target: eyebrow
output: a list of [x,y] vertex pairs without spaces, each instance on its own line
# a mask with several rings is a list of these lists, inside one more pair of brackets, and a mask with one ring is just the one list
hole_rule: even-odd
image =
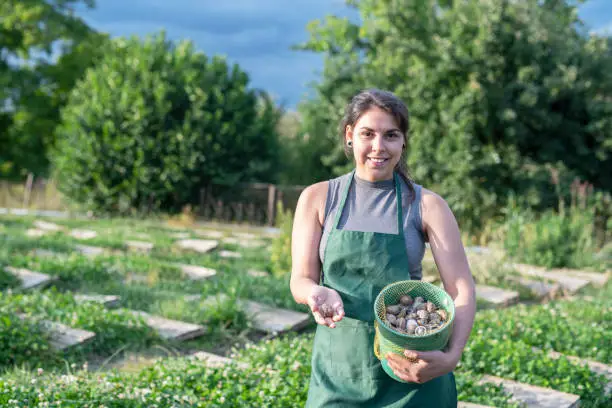
[[[384,133],[397,132],[402,132],[397,128],[393,128],[385,131]],[[364,130],[375,131],[375,130],[366,126],[362,126],[360,130]]]

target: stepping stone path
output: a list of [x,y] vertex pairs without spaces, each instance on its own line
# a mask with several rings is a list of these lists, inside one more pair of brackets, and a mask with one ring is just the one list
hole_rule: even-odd
[[540,298],[553,297],[561,290],[561,286],[558,284],[553,284],[542,281],[532,280],[522,277],[507,276],[507,279],[516,282],[520,285],[530,290],[536,297]]
[[74,229],[70,232],[70,236],[71,236],[77,239],[83,240],[87,240],[92,239],[97,237],[97,232],[92,230]]
[[186,232],[177,232],[169,235],[171,238],[176,239],[189,239],[190,237],[190,233]]
[[33,224],[36,228],[43,230],[52,232],[56,232],[60,231],[64,229],[65,228],[61,226],[56,224],[45,221],[40,220],[36,220]]
[[190,239],[185,240],[181,240],[176,243],[180,248],[188,250],[193,250],[202,253],[207,253],[218,247],[219,243],[215,240],[206,240]]
[[[207,367],[222,367],[231,363],[235,360],[215,354],[203,351],[198,351],[190,356],[191,358],[206,362]],[[246,368],[249,366],[246,364],[241,362],[236,364],[240,368]]]
[[241,246],[245,248],[257,248],[261,247],[265,245],[265,242],[264,242],[260,240],[241,240],[237,243]]
[[514,303],[518,302],[519,298],[519,293],[515,291],[511,291],[495,287],[484,285],[476,285],[476,297],[485,301],[493,304],[497,306],[507,306]]
[[225,237],[220,240],[223,242],[223,243],[233,245],[238,245],[240,241],[239,240],[238,238],[230,237]]
[[[251,321],[255,329],[261,331],[273,334],[294,330],[299,330],[309,324],[310,318],[308,314],[285,309],[278,308],[253,301],[247,300],[237,300],[240,306]],[[207,297],[203,304],[213,306],[216,304],[227,301],[228,297],[224,294]],[[188,300],[196,300],[201,298],[200,295],[188,296]]]
[[168,319],[158,316],[153,315],[140,311],[130,310],[129,312],[136,316],[142,317],[147,325],[154,330],[164,339],[169,340],[182,341],[195,338],[204,335],[207,329],[204,326]]
[[135,233],[133,234],[128,234],[132,237],[136,238],[140,240],[147,240],[151,238],[149,234],[145,233]]
[[108,308],[116,307],[119,303],[120,297],[115,295],[108,295],[86,294],[75,294],[74,297],[77,302],[92,302],[101,304]]
[[493,408],[495,407],[481,405],[472,403],[459,401],[458,404],[457,408]]
[[33,256],[42,257],[65,257],[68,256],[64,253],[62,253],[50,250],[44,249],[35,249],[31,252]]
[[216,275],[217,271],[213,269],[194,265],[180,264],[175,265],[180,268],[183,273],[193,280],[200,280],[209,278]]
[[225,250],[223,250],[219,252],[219,256],[223,258],[233,258],[235,259],[242,258],[242,254],[241,254],[237,252]]
[[38,288],[42,288],[52,282],[55,278],[43,273],[36,272],[23,268],[16,268],[8,266],[4,268],[6,272],[10,273],[17,277],[22,282],[21,287],[22,290],[26,290]]
[[498,385],[502,385],[504,390],[512,394],[511,401],[523,404],[527,408],[578,408],[580,396],[550,389],[521,383],[493,376],[485,375],[480,382],[481,384],[488,383],[492,383]]
[[49,332],[50,336],[50,344],[55,349],[61,351],[71,348],[71,347],[83,344],[93,339],[96,335],[94,332],[70,327],[60,323],[48,321],[43,321],[44,325],[43,326],[45,330]]
[[[607,365],[603,363],[574,356],[565,355],[561,353],[554,351],[550,351],[546,354],[550,357],[554,359],[558,359],[562,357],[566,358],[570,361],[579,365],[584,366],[586,365],[592,372],[598,375],[603,375],[608,381],[605,390],[606,396],[612,392],[612,366]],[[541,354],[542,350],[536,347],[532,347],[532,351]]]
[[267,277],[271,275],[267,272],[258,270],[250,269],[247,272],[247,274],[253,277]]
[[[40,326],[42,330],[49,334],[49,340],[51,347],[57,351],[64,351],[74,346],[83,344],[94,338],[96,334],[94,332],[70,327],[60,323],[47,320],[42,320]],[[27,319],[27,316],[23,314],[17,314],[23,320]]]
[[45,235],[49,234],[49,231],[44,230],[40,229],[33,229],[31,228],[26,231],[26,236],[30,237],[31,238],[39,238]]
[[195,230],[196,235],[213,238],[220,239],[224,237],[225,235],[223,232],[211,230]]
[[105,251],[105,249],[100,247],[91,246],[83,245],[75,245],[75,250],[86,256],[95,256],[102,255]]
[[556,273],[551,271],[547,271],[545,268],[524,264],[511,264],[507,266],[518,271],[520,274],[542,278],[556,282],[564,289],[571,293],[575,292],[591,283],[591,281],[583,278],[573,277],[564,273]]
[[236,237],[244,239],[254,239],[258,238],[258,235],[252,233],[240,232],[235,232],[232,234]]
[[136,252],[147,253],[148,253],[153,249],[154,245],[153,243],[141,241],[126,241],[125,243],[128,250]]

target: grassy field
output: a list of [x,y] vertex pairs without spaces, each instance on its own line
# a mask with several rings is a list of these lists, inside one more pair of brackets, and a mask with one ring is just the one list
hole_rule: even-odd
[[[263,406],[303,407],[307,394],[314,320],[305,329],[276,336],[256,329],[237,299],[248,299],[285,309],[306,312],[305,307],[295,304],[289,291],[289,275],[274,273],[269,250],[274,239],[258,230],[242,228],[240,232],[255,233],[254,245],[241,245],[236,228],[218,227],[220,247],[206,254],[181,249],[176,244],[179,239],[211,239],[211,227],[176,228],[159,221],[51,219],[65,229],[38,237],[27,236],[37,219],[0,215],[0,405],[14,407],[37,406],[70,407]],[[579,395],[582,407],[608,407],[612,400],[603,392],[608,380],[571,359],[548,356],[549,351],[611,364],[612,285],[601,288],[588,287],[571,299],[479,311],[470,340],[456,373],[460,400],[501,407],[515,406],[499,386],[479,382],[482,376],[488,374]],[[137,310],[206,327],[204,336],[181,342],[166,340],[129,311]],[[94,340],[64,352],[55,351],[41,323],[49,320],[96,333]],[[20,291],[19,281],[3,269],[7,266],[25,268],[57,277],[51,286],[43,290]],[[76,294],[120,295],[120,304],[112,309],[96,303],[77,301]],[[233,358],[232,364],[213,366],[190,356],[197,351],[207,351]],[[180,265],[197,265],[217,270],[216,276],[193,281],[181,270]],[[130,240],[146,241],[154,245],[148,253],[129,250],[125,242]],[[153,362],[116,365],[130,355],[166,358]],[[76,250],[83,244],[107,249],[104,254],[91,258]],[[70,236],[74,229],[93,230],[98,236],[85,241]],[[482,277],[489,283],[503,284],[502,272]],[[221,250],[240,252],[243,258],[221,258]],[[224,293],[225,301],[210,304],[205,299]],[[249,270],[264,271],[261,275],[250,274]]]

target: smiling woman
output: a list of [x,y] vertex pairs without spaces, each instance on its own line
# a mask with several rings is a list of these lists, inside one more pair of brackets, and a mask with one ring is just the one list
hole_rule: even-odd
[[[415,406],[457,407],[457,393],[453,371],[458,362],[472,327],[475,310],[474,285],[456,221],[446,202],[439,196],[412,181],[408,175],[406,161],[409,122],[407,109],[401,100],[389,92],[374,89],[361,92],[351,100],[341,124],[341,139],[348,157],[354,159],[355,169],[349,173],[334,179],[314,184],[304,190],[297,204],[292,239],[292,265],[291,292],[298,303],[308,304],[318,324],[313,346],[312,369],[307,407],[345,406],[366,407],[396,406],[409,407]],[[456,313],[452,336],[447,349],[441,351],[421,352],[405,350],[403,355],[385,355],[395,375],[406,383],[396,381],[386,374],[374,353],[374,301],[384,286],[394,282],[409,279],[421,280],[421,260],[428,240],[446,290],[454,301]]]

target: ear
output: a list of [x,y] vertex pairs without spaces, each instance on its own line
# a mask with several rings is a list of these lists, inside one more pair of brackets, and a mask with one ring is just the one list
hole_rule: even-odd
[[348,125],[347,125],[345,129],[345,143],[346,143],[353,140],[353,130],[352,126]]

